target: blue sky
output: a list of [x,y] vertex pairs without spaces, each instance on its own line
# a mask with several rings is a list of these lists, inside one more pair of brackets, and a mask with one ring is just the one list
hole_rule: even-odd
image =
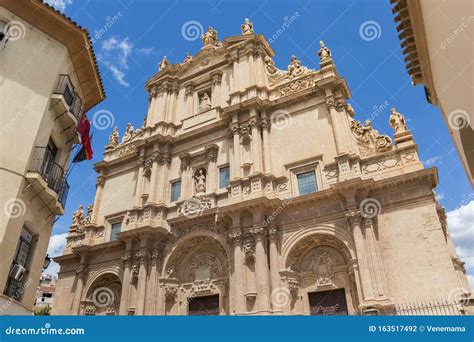
[[[55,238],[49,252],[55,254],[70,224],[72,212],[81,204],[85,206],[93,202],[96,175],[92,168],[93,163],[100,161],[111,130],[117,125],[122,136],[127,122],[140,127],[147,110],[147,95],[143,85],[157,70],[157,63],[166,55],[171,63],[182,62],[187,51],[194,55],[201,47],[200,38],[194,39],[192,30],[183,35],[183,28],[190,24],[199,29],[211,26],[217,30],[220,39],[240,33],[240,26],[246,17],[253,21],[255,31],[266,36],[276,53],[275,62],[280,69],[286,69],[291,55],[295,54],[306,67],[318,69],[317,53],[320,39],[331,49],[338,71],[346,80],[352,93],[350,102],[356,111],[356,119],[363,121],[372,117],[373,126],[381,132],[392,136],[393,132],[387,123],[391,106],[405,115],[419,149],[419,155],[426,167],[438,167],[440,185],[436,189],[440,202],[458,222],[452,230],[455,238],[469,232],[467,239],[473,243],[469,224],[474,218],[474,196],[439,109],[427,103],[422,86],[413,87],[405,68],[389,0],[329,1],[304,0],[288,1],[258,1],[186,0],[174,1],[128,0],[110,1],[50,0],[53,4],[80,25],[88,29],[94,41],[94,47],[108,98],[87,114],[92,121],[98,111],[110,113],[106,121],[93,125],[93,138],[94,160],[80,163],[72,171],[69,179],[70,189],[65,215],[58,220],[54,229],[54,234],[61,234]],[[474,261],[468,244],[461,253],[473,272]],[[463,245],[464,238],[456,242]]]

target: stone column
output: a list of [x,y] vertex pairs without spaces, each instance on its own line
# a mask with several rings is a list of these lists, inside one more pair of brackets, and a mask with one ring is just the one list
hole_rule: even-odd
[[262,112],[261,114],[262,122],[262,128],[263,150],[263,156],[264,168],[263,168],[265,173],[268,174],[272,173],[271,156],[271,152],[270,148],[271,148],[269,132],[270,130],[270,123],[268,120],[266,112]]
[[187,153],[185,154],[184,154],[179,157],[181,161],[181,181],[182,187],[181,194],[184,199],[191,197],[192,191],[189,186],[192,185],[190,173],[190,164],[191,156]]
[[270,271],[271,287],[272,291],[281,286],[280,281],[279,268],[280,268],[279,264],[280,260],[279,261],[278,244],[278,231],[276,225],[270,226],[268,231],[269,241],[269,247],[270,267]]
[[83,256],[81,257],[81,261],[80,263],[76,269],[76,287],[74,293],[74,297],[72,310],[72,314],[75,315],[80,315],[80,303],[82,299],[83,289],[86,276],[86,272],[87,272],[85,264],[85,257]]
[[148,203],[156,203],[156,195],[157,188],[156,190],[157,185],[158,171],[158,166],[159,154],[156,150],[152,155],[152,164],[150,180],[150,191],[148,199]]
[[[236,314],[242,314],[245,310],[244,295],[243,291],[244,285],[243,262],[243,257],[241,247],[241,235],[240,228],[238,228],[229,234],[229,238],[232,244],[233,248],[233,269],[231,289],[232,293],[233,304],[234,310]],[[240,217],[239,214],[235,216]]]
[[333,133],[335,140],[337,154],[345,153],[347,150],[345,144],[344,132],[340,118],[341,113],[337,109],[336,111],[336,106],[339,106],[333,95],[328,91],[326,95],[326,104],[329,110],[332,125]]
[[137,252],[136,256],[139,260],[140,264],[139,269],[137,289],[137,301],[135,315],[144,315],[145,299],[146,295],[147,273],[147,266],[149,255],[149,251],[144,247],[146,244],[146,239],[142,237],[140,250]]
[[269,283],[269,270],[266,251],[265,248],[266,236],[266,232],[262,224],[262,216],[260,211],[253,211],[253,220],[254,224],[251,231],[255,238],[255,267],[257,287],[257,310],[263,312],[270,312],[270,303],[269,292],[270,288]]
[[179,91],[179,84],[175,81],[172,85],[170,100],[170,104],[166,119],[167,122],[175,123],[176,116],[177,102],[178,95]]
[[167,181],[169,169],[169,167],[171,160],[169,153],[165,152],[160,154],[159,165],[160,165],[159,169],[158,186],[157,196],[158,200],[159,203],[163,203],[167,201],[165,197],[167,192],[168,187],[167,186]]
[[248,57],[249,65],[249,76],[250,86],[256,85],[255,84],[256,73],[255,62],[255,56],[256,52],[254,49],[252,52],[251,50]]
[[[131,281],[132,274],[131,270],[132,260],[131,254],[129,250],[127,250],[122,257],[123,267],[123,274],[122,285],[120,305],[119,314],[122,315],[127,315],[129,306],[129,293]],[[127,241],[127,249],[131,247],[131,241]]]
[[240,148],[240,141],[239,126],[235,116],[233,120],[234,121],[231,125],[231,132],[233,136],[233,148],[234,158],[233,177],[234,179],[239,178],[241,177],[241,173]]
[[154,249],[151,253],[151,259],[150,272],[149,277],[147,281],[146,296],[146,301],[145,314],[152,315],[157,315],[157,302],[156,304],[158,281],[158,271],[160,255],[160,250]]
[[221,94],[220,90],[221,84],[222,75],[222,71],[219,70],[211,73],[212,81],[212,99],[211,97],[212,103],[212,107],[216,107],[221,105],[221,97],[220,99]]
[[261,150],[261,136],[259,130],[259,125],[257,116],[257,112],[255,108],[250,109],[250,118],[249,122],[251,127],[252,139],[252,153],[253,173],[260,173],[262,170],[261,163],[262,165]]
[[104,176],[100,175],[97,177],[96,184],[96,194],[95,194],[93,206],[92,221],[93,225],[98,223],[98,217],[100,213],[101,207],[103,188],[104,188],[105,180]]
[[217,166],[216,165],[218,149],[218,145],[211,145],[206,148],[208,162],[209,162],[208,166],[207,175],[207,184],[208,188],[206,192],[215,192],[216,190],[216,185],[217,181],[216,170]]
[[362,218],[359,210],[351,210],[346,215],[351,226],[354,240],[360,277],[360,282],[362,286],[361,291],[363,295],[362,301],[374,300],[373,286],[370,271],[367,262],[367,257],[365,249],[365,242],[364,236],[362,231],[361,222]]
[[200,106],[200,102],[199,95],[197,92],[193,92],[193,110],[192,115],[194,115],[198,114]]
[[172,88],[172,86],[170,82],[169,81],[165,81],[163,85],[163,89],[164,93],[163,94],[163,100],[161,120],[158,121],[166,121],[167,115],[168,117],[169,105],[169,99]]
[[139,166],[137,178],[136,192],[135,195],[135,207],[138,207],[142,205],[141,200],[143,192],[144,178],[143,173],[144,175],[144,168],[145,160],[142,152],[142,156],[139,158],[138,162]]
[[155,108],[157,100],[156,95],[157,97],[157,88],[158,87],[154,86],[149,90],[149,104],[146,122],[146,126],[152,126],[153,124],[153,115],[155,111]]
[[233,71],[232,75],[233,81],[232,85],[233,85],[232,93],[239,91],[240,87],[239,80],[239,60],[237,56],[234,56],[232,60]]
[[189,83],[186,87],[185,89],[185,93],[187,105],[187,110],[186,117],[192,116],[194,113],[193,103],[194,101],[194,85],[193,83]]
[[375,218],[366,218],[364,221],[364,226],[366,239],[367,253],[370,269],[372,272],[372,276],[374,288],[374,293],[377,299],[386,299],[385,276],[382,261],[381,255],[375,235],[374,228],[374,221],[377,219]]

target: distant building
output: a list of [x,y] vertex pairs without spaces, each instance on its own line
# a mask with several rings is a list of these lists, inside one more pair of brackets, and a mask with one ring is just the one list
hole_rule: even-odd
[[[406,67],[414,85],[423,84],[425,88],[426,96],[428,102],[439,107],[448,130],[452,138],[471,185],[474,186],[474,121],[473,80],[474,70],[472,46],[474,28],[474,13],[472,0],[458,0],[454,1],[436,0],[391,0],[396,23],[400,38],[402,51],[405,56]],[[427,121],[431,120],[426,116]]]
[[48,306],[52,307],[53,303],[55,288],[56,283],[57,279],[55,276],[47,275],[40,276],[41,277],[37,292],[35,304],[35,309],[43,308]]
[[63,215],[69,188],[65,175],[72,145],[80,142],[76,127],[83,112],[88,110],[104,99],[104,92],[87,31],[51,7],[38,0],[25,1],[11,0],[1,0],[0,5],[0,109],[1,116],[0,153],[0,274],[0,315],[31,314],[35,302],[37,286],[44,266],[46,253],[54,220],[59,215]]
[[75,212],[63,255],[55,258],[60,265],[52,314],[97,315],[317,315],[373,314],[381,311],[403,314],[404,304],[414,301],[445,300],[469,287],[464,267],[453,246],[443,210],[437,202],[433,190],[438,183],[437,169],[424,167],[418,157],[418,148],[403,116],[394,109],[386,114],[394,133],[394,139],[380,133],[367,121],[360,122],[348,101],[351,96],[346,80],[338,74],[330,49],[321,42],[315,60],[320,63],[318,69],[307,68],[293,55],[284,70],[278,69],[273,60],[275,53],[264,36],[253,33],[253,25],[247,20],[242,26],[242,34],[220,40],[212,27],[202,36],[203,48],[193,56],[187,55],[182,63],[172,64],[165,58],[160,62],[160,70],[148,80],[149,106],[145,123],[137,130],[129,123],[121,140],[117,129],[112,132],[102,161],[94,165],[98,175],[94,201],[85,214],[82,207]]

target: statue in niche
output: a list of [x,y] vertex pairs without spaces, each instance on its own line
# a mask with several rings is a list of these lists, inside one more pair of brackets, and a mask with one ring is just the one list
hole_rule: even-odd
[[253,23],[248,20],[250,19],[246,18],[245,17],[245,22],[241,25],[242,33],[243,35],[248,34],[253,34],[254,32],[253,27]]
[[132,140],[134,136],[134,127],[130,124],[132,123],[128,123],[126,128],[125,133],[122,139],[122,143],[124,143],[128,142]]
[[391,114],[389,119],[389,123],[391,127],[395,132],[395,134],[404,132],[408,130],[406,123],[405,118],[401,113],[397,112],[395,108],[391,108]]
[[189,52],[187,52],[184,60],[182,64],[184,64],[191,61],[192,59],[192,57]]
[[158,66],[159,66],[159,70],[163,70],[164,69],[168,66],[170,65],[170,63],[167,58],[167,56],[164,56],[162,60],[161,61]]
[[200,103],[199,110],[201,112],[211,109],[211,100],[208,94],[207,93],[203,93],[200,99]]
[[288,67],[288,73],[290,77],[296,77],[300,75],[304,72],[303,68],[301,67],[301,63],[294,54],[291,57],[291,61]]
[[199,171],[194,175],[195,185],[195,192],[198,193],[205,193],[206,189],[206,177],[205,173],[203,169],[199,169]]
[[109,149],[115,148],[119,143],[119,135],[117,126],[116,125],[114,129],[112,132],[109,137],[109,143],[106,148]]
[[206,47],[211,46],[209,47],[215,46],[218,44],[217,35],[217,31],[215,30],[211,27],[209,27],[207,32],[205,32],[202,36],[202,42],[204,47]]
[[84,218],[83,205],[80,205],[78,209],[73,213],[72,222],[73,225],[80,225],[84,222]]
[[321,62],[331,57],[331,53],[330,49],[326,47],[323,41],[320,41],[320,49],[318,52],[319,57]]

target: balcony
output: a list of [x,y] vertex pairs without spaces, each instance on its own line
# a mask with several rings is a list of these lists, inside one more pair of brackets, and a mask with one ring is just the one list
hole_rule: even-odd
[[36,147],[31,165],[26,175],[30,185],[38,196],[43,200],[44,205],[48,207],[54,214],[59,215],[63,214],[69,188],[69,185],[66,179],[64,170],[60,165],[56,163],[53,154],[45,147]]
[[80,138],[76,130],[77,125],[81,118],[82,110],[82,100],[76,92],[68,75],[60,75],[58,84],[54,92],[51,96],[51,110],[56,114],[55,121],[58,120],[61,125],[62,129],[61,133],[65,134],[66,140],[76,143],[80,143]]

